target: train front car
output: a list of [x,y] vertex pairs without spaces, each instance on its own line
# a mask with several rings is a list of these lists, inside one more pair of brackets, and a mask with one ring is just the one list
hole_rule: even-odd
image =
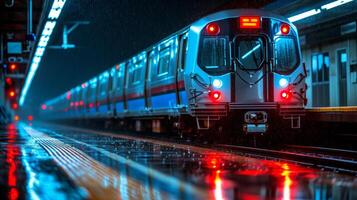
[[189,45],[185,83],[190,103],[189,107],[191,115],[195,118],[198,131],[216,131],[222,130],[227,131],[227,127],[232,128],[233,132],[254,133],[264,133],[282,128],[282,122],[288,122],[290,128],[300,128],[300,123],[306,101],[305,95],[306,87],[305,83],[306,71],[302,63],[297,30],[287,19],[263,11],[253,10],[230,10],[217,13],[202,19],[191,26],[189,34]]

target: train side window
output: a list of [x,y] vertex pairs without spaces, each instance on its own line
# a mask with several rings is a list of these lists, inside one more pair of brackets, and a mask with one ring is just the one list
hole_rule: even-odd
[[140,84],[140,83],[143,78],[143,67],[145,64],[145,60],[143,60],[145,59],[141,60],[134,64],[133,66],[132,73],[131,71],[132,76],[131,85],[135,85]]
[[275,72],[283,74],[290,73],[298,67],[299,63],[299,54],[298,47],[296,41],[296,39],[292,37],[277,37],[275,40],[275,46],[274,44],[275,50],[275,57],[276,59]]
[[157,71],[158,76],[160,76],[165,75],[169,73],[170,59],[170,46],[165,48],[161,50],[160,49],[159,57],[159,61]]

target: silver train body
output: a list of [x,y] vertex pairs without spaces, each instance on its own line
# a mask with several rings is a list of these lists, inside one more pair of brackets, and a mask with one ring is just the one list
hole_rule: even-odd
[[184,131],[211,131],[223,126],[228,121],[239,129],[234,130],[250,133],[265,133],[275,124],[279,126],[282,121],[289,122],[291,128],[299,128],[301,118],[304,114],[306,84],[305,83],[306,71],[301,61],[301,52],[296,27],[285,18],[266,12],[258,10],[227,10],[204,17],[133,57],[114,66],[98,76],[74,88],[62,95],[46,102],[42,105],[41,114],[43,118],[52,120],[99,119],[116,119],[120,121],[134,120],[136,129],[142,129],[148,126],[154,132],[163,131],[164,120],[169,120],[169,126],[173,126]]

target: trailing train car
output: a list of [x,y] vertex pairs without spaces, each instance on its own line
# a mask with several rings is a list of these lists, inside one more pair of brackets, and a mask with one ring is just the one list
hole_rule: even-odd
[[102,119],[106,120],[113,119],[119,124],[133,123],[137,130],[149,129],[155,132],[160,132],[167,128],[175,127],[181,132],[216,132],[232,130],[238,133],[263,133],[280,128],[283,122],[289,123],[290,128],[300,128],[300,121],[304,113],[304,106],[306,102],[306,86],[305,82],[306,70],[302,62],[297,30],[293,24],[283,17],[259,10],[226,10],[204,17],[138,54],[114,66],[103,73],[60,96],[43,104],[41,114],[43,118],[62,120]]

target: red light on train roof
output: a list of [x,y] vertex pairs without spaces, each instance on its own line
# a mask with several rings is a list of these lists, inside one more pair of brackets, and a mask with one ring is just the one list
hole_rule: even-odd
[[31,115],[29,115],[27,119],[30,121],[32,121],[33,120],[33,116]]
[[243,16],[245,17],[240,17],[240,28],[247,29],[259,29],[260,27],[260,17],[258,16]]
[[289,34],[290,30],[290,26],[288,24],[284,23],[283,23],[280,28],[281,33],[285,35]]
[[220,28],[218,24],[216,23],[211,23],[207,25],[206,28],[206,32],[210,35],[218,35],[220,32]]

